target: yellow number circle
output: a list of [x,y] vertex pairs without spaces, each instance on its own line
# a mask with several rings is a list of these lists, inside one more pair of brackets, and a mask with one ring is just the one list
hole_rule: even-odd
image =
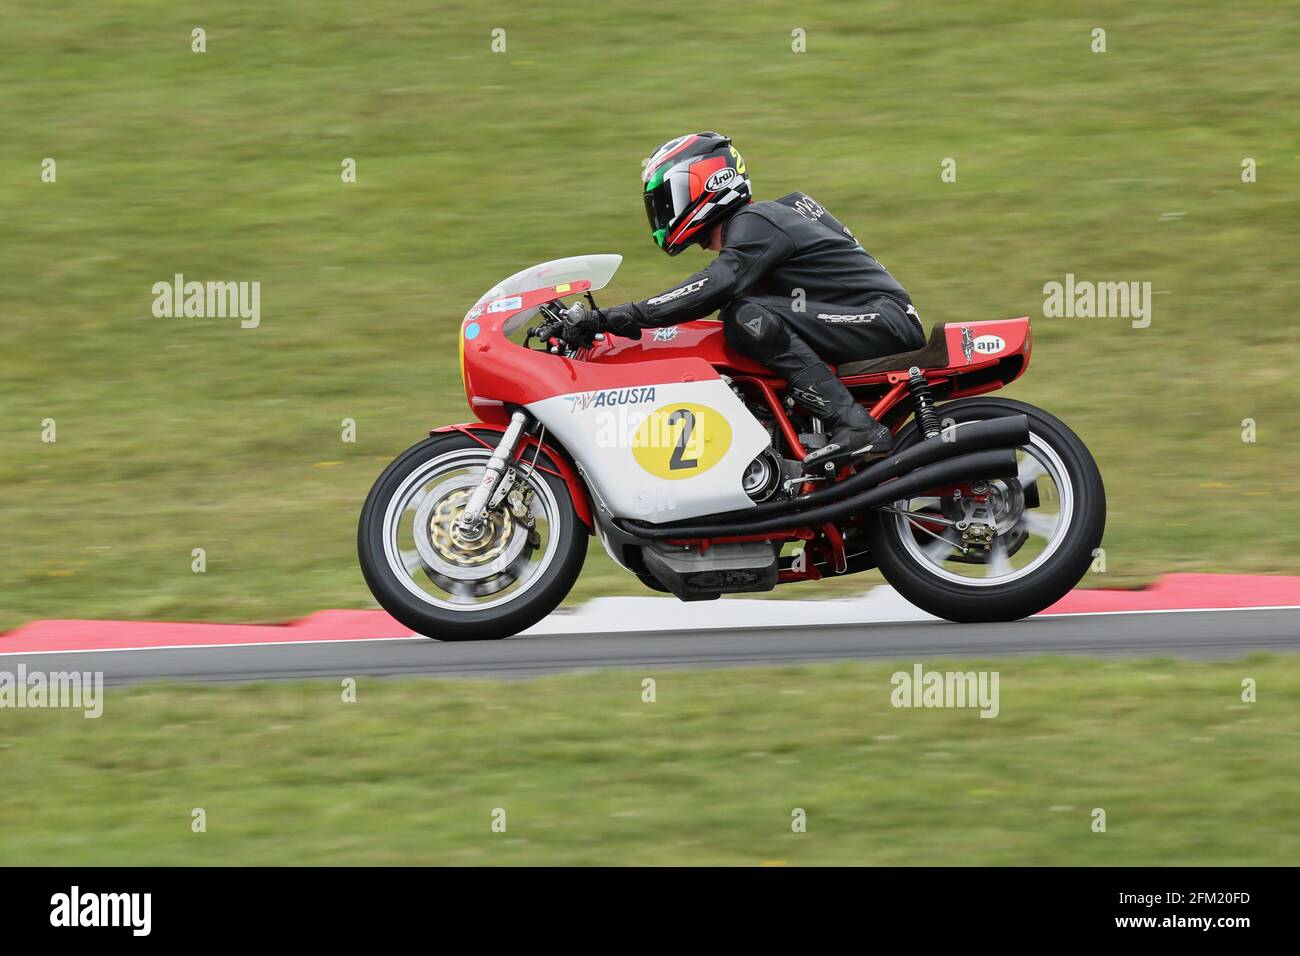
[[636,430],[633,437],[633,454],[640,467],[659,478],[671,480],[690,478],[703,473],[715,465],[726,455],[732,440],[731,428],[726,418],[713,408],[693,403],[682,402],[662,406],[649,414]]

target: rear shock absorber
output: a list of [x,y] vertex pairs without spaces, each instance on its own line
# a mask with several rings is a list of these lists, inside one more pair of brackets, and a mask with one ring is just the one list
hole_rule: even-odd
[[940,420],[934,405],[934,398],[928,383],[917,366],[909,368],[908,388],[915,405],[915,414],[918,425],[926,439],[931,439],[939,436],[941,432]]

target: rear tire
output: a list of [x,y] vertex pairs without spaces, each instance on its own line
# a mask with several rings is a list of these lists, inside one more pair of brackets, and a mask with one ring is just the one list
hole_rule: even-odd
[[[467,564],[469,581],[458,581],[446,562],[441,569],[432,568],[417,548],[400,548],[404,515],[413,513],[412,529],[421,517],[428,523],[428,511],[416,512],[416,504],[441,492],[452,504],[466,482],[463,477],[446,480],[446,475],[481,475],[491,451],[463,433],[440,433],[408,449],[385,469],[372,488],[362,509],[358,530],[358,556],[363,575],[374,597],[394,618],[417,633],[442,641],[502,639],[529,628],[552,612],[570,591],[582,568],[587,548],[587,533],[575,511],[565,481],[540,470],[520,479],[533,493],[533,501],[546,512],[546,538],[534,546],[526,536],[522,546],[517,538],[526,528],[505,518],[499,551],[519,548],[519,555],[495,578],[483,574],[486,558],[477,565]],[[522,569],[510,585],[499,586],[503,574]],[[444,527],[450,510],[435,512]],[[454,548],[440,537],[439,544],[445,549]],[[484,596],[486,607],[473,602]]]
[[[1066,594],[1088,572],[1104,533],[1106,506],[1104,485],[1095,461],[1082,441],[1058,419],[1028,404],[1009,399],[980,399],[958,400],[938,407],[939,418],[960,424],[1019,414],[1028,416],[1032,448],[1050,460],[1046,447],[1056,458],[1051,463],[1068,487],[1070,513],[1067,526],[1059,532],[1059,540],[1047,539],[1039,558],[1029,558],[1021,571],[1006,564],[1005,583],[985,567],[986,578],[963,576],[924,556],[930,538],[898,514],[877,510],[868,515],[866,526],[868,539],[884,577],[900,594],[925,611],[954,622],[1015,621],[1048,608]],[[896,446],[901,450],[922,440],[914,421],[900,433]],[[999,533],[998,540],[1012,542],[1009,559],[1024,542],[1016,545],[1014,533]],[[1063,512],[1066,491],[1060,492]]]

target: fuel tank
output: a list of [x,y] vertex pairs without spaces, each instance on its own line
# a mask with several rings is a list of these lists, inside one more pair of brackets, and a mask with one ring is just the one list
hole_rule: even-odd
[[725,342],[721,321],[705,319],[662,328],[643,330],[641,340],[634,340],[612,335],[594,344],[588,356],[587,361],[610,364],[631,363],[689,356],[702,358],[723,372],[770,377],[772,373],[760,363],[737,352]]

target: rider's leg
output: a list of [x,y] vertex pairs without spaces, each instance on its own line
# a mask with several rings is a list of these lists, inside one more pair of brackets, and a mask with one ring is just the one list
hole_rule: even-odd
[[879,294],[868,298],[861,305],[849,306],[818,302],[806,302],[800,310],[793,310],[791,300],[778,297],[763,297],[758,300],[776,311],[793,332],[808,342],[816,353],[834,365],[868,359],[924,348],[926,337],[915,309],[905,297]]
[[825,423],[830,436],[827,445],[809,454],[805,461],[807,466],[817,466],[860,456],[886,454],[894,447],[889,431],[868,414],[824,361],[792,327],[779,303],[768,297],[750,297],[734,300],[722,312],[727,340],[738,351],[762,362],[786,380],[788,393]]

